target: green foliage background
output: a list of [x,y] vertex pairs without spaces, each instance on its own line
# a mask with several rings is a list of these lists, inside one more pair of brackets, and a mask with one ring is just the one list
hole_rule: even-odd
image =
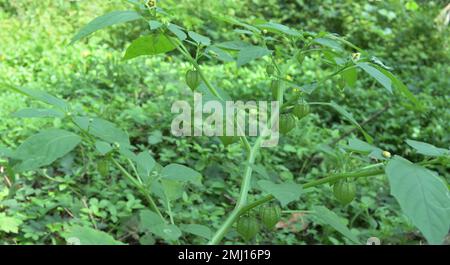
[[[183,223],[200,223],[216,228],[236,198],[243,157],[240,146],[223,147],[216,138],[175,138],[170,135],[170,106],[173,101],[192,96],[182,77],[189,66],[174,55],[141,58],[131,61],[121,61],[124,48],[141,33],[142,25],[134,23],[103,30],[75,45],[68,46],[71,37],[92,18],[113,10],[126,10],[130,5],[120,1],[34,1],[28,0],[14,1],[0,0],[0,79],[52,93],[69,100],[76,106],[118,124],[129,133],[134,144],[143,150],[149,149],[161,164],[176,163],[188,165],[205,175],[204,186],[191,188],[173,210]],[[445,1],[319,1],[241,1],[167,0],[157,4],[172,8],[180,22],[190,29],[210,35],[213,39],[224,40],[236,35],[227,25],[214,19],[214,14],[228,14],[249,20],[263,18],[305,30],[334,32],[375,54],[395,71],[425,106],[425,112],[413,112],[404,99],[387,94],[373,81],[361,76],[355,89],[338,89],[330,82],[321,87],[308,100],[334,101],[351,109],[357,120],[364,121],[380,110],[381,114],[363,126],[374,137],[375,144],[384,149],[412,160],[418,158],[405,143],[405,139],[414,139],[449,148],[450,56],[448,27],[438,30],[434,19],[445,5]],[[11,197],[5,181],[0,180],[0,215],[9,216],[0,226],[0,244],[65,244],[63,237],[66,226],[74,225],[94,226],[127,243],[151,244],[159,241],[142,233],[137,224],[139,210],[145,208],[142,199],[114,170],[106,179],[97,173],[95,158],[80,150],[58,161],[53,167],[20,176],[18,190]],[[399,211],[399,207],[391,196],[385,179],[358,180],[358,198],[347,207],[340,207],[332,195],[332,188],[327,186],[310,191],[289,208],[304,211],[297,214],[283,214],[284,228],[279,228],[277,233],[263,233],[254,243],[277,244],[341,244],[350,242],[335,231],[318,225],[309,218],[307,211],[314,205],[325,205],[346,218],[351,229],[363,239],[376,235],[389,244],[418,244],[424,240],[419,233]],[[312,114],[281,142],[278,148],[263,153],[257,164],[263,165],[269,176],[278,176],[284,180],[306,180],[316,178],[326,172],[338,171],[343,159],[324,145],[339,139],[351,127],[333,113],[315,107]],[[256,65],[238,69],[233,65],[208,65],[205,70],[217,84],[235,97],[255,99],[271,95],[263,64]],[[39,128],[52,126],[55,121],[11,118],[10,113],[35,104],[23,96],[0,90],[0,144],[15,147]],[[307,57],[296,80],[302,83],[309,83],[328,72],[317,70],[321,58]],[[187,236],[181,242],[205,243],[204,239]],[[236,232],[227,235],[225,243],[237,243]],[[350,160],[347,164],[349,168],[356,167],[358,162]],[[439,173],[448,179],[448,168]]]

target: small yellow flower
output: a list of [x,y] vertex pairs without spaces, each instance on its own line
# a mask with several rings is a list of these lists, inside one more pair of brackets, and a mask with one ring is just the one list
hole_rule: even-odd
[[357,61],[360,59],[361,54],[359,53],[353,53],[352,56],[352,60]]
[[293,80],[292,76],[288,75],[286,77],[287,80],[292,81]]
[[156,0],[149,0],[146,2],[146,6],[150,9],[156,7]]
[[391,157],[391,153],[387,151],[383,151],[382,154],[385,158],[390,158]]

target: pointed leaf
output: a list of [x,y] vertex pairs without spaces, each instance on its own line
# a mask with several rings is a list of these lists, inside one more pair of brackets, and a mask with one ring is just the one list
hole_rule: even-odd
[[35,99],[50,105],[52,105],[59,108],[64,111],[68,109],[68,104],[63,100],[55,97],[43,91],[33,90],[25,88],[8,85],[9,84],[0,83],[0,87],[3,86],[11,90],[27,96]]
[[4,213],[0,213],[0,231],[2,231],[8,233],[18,233],[19,229],[19,227],[22,223],[22,220],[12,217],[6,216],[6,214]]
[[379,82],[385,88],[391,93],[392,93],[392,82],[390,78],[388,77],[378,69],[371,64],[366,62],[363,62],[355,64],[362,69],[371,76]]
[[293,201],[298,200],[302,192],[302,186],[293,182],[289,182],[278,184],[272,182],[267,180],[259,180],[258,183],[262,190],[274,196],[280,202],[283,207],[289,203]]
[[159,215],[152,211],[145,209],[146,210],[141,210],[139,214],[139,228],[141,232],[150,231],[153,227],[157,225],[164,224],[164,221]]
[[69,229],[69,232],[64,236],[67,241],[75,242],[75,241],[81,245],[124,245],[124,243],[116,240],[111,236],[105,232],[88,227],[74,226]]
[[353,234],[347,226],[342,222],[342,218],[341,218],[332,211],[323,206],[317,206],[313,207],[313,214],[315,218],[320,223],[324,225],[329,225],[331,226],[337,231],[350,240],[354,243],[356,244],[360,244],[360,242],[355,234]]
[[171,224],[160,224],[154,226],[150,228],[150,232],[163,239],[168,242],[176,241],[182,234],[182,233],[179,228],[175,225]]
[[17,165],[14,170],[19,171],[32,170],[52,163],[57,159],[62,157],[74,149],[81,141],[81,137],[73,133],[64,130],[56,129],[49,129],[32,136],[23,142],[14,153],[14,158],[21,160],[23,161]]
[[169,32],[170,30],[176,37],[182,41],[184,41],[187,37],[187,36],[182,27],[179,26],[171,23],[171,24],[168,25]]
[[238,54],[237,63],[238,67],[246,64],[253,60],[257,59],[270,54],[273,52],[264,47],[256,46],[249,46],[251,47],[246,47],[240,50]]
[[120,129],[114,124],[110,122],[100,118],[79,117],[75,117],[74,120],[77,125],[82,129],[95,136],[107,142],[112,143],[117,143],[124,147],[129,147],[130,143],[128,134]]
[[209,46],[211,44],[211,40],[207,37],[192,31],[188,31],[188,34],[190,38],[194,40],[197,44],[201,44],[207,46]]
[[23,109],[16,112],[12,114],[12,116],[20,118],[38,118],[51,117],[62,118],[64,117],[64,113],[58,110],[50,109],[45,109],[30,108],[26,109]]
[[208,239],[209,239],[212,237],[212,233],[211,229],[206,226],[202,225],[194,224],[188,224],[186,225],[181,225],[180,228],[182,231],[198,236]]
[[412,222],[422,233],[430,244],[441,244],[448,233],[450,228],[450,195],[447,187],[435,172],[429,170],[421,166],[414,164],[407,160],[399,156],[395,156],[388,163],[385,171],[389,179],[391,189],[391,193],[398,201],[404,214],[409,217]]
[[202,177],[200,173],[188,167],[178,164],[171,164],[165,167],[164,167],[162,171],[161,172],[162,177],[169,180],[173,180],[183,182],[190,182],[194,184],[201,184],[201,177]]
[[133,41],[127,49],[124,56],[125,60],[131,59],[139,56],[146,55],[154,55],[168,52],[174,50],[176,47],[171,41],[167,35],[163,34],[152,34],[150,35],[145,35],[138,38]]
[[342,107],[338,105],[334,102],[331,102],[329,105],[335,109],[338,112],[348,120],[355,126],[359,129],[365,138],[369,143],[372,143],[373,142],[373,138],[367,133],[365,131],[354,118],[352,114]]
[[436,147],[436,146],[423,142],[408,139],[406,142],[408,142],[406,143],[415,149],[416,149],[418,153],[425,155],[438,157],[448,155],[450,154],[450,150]]
[[72,44],[78,40],[82,38],[87,36],[96,31],[112,25],[132,21],[142,19],[142,16],[138,13],[134,11],[115,11],[96,18],[90,22],[79,31],[72,39],[70,44]]

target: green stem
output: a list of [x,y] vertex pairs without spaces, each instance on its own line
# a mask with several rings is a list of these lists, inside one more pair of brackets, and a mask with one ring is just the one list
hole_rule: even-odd
[[120,164],[116,159],[112,158],[111,159],[111,160],[115,165],[125,176],[145,197],[146,199],[149,203],[151,208],[159,215],[161,219],[165,221],[165,219],[157,206],[155,202],[148,192],[146,190],[144,186],[143,186],[124,168]]
[[[267,195],[253,202],[241,207],[237,207],[231,212],[229,216],[219,229],[214,236],[209,242],[208,244],[212,245],[219,244],[222,239],[238,217],[248,211],[260,205],[268,202],[274,199],[274,195]],[[384,169],[370,169],[372,170],[357,171],[355,172],[336,174],[328,177],[313,181],[307,183],[303,185],[303,189],[307,189],[327,183],[333,182],[341,179],[348,178],[354,178],[374,176],[382,174],[384,171]]]

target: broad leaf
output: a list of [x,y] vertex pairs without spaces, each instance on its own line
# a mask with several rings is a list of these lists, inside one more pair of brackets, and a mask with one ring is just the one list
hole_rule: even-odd
[[377,159],[384,160],[385,160],[385,158],[382,154],[383,150],[379,148],[356,138],[350,138],[348,141],[348,145],[342,147],[350,151],[364,154]]
[[344,79],[347,86],[347,87],[351,88],[355,88],[357,80],[357,72],[356,68],[349,68],[347,69],[341,73],[343,79]]
[[176,47],[169,38],[171,38],[164,34],[155,34],[145,35],[138,38],[133,41],[127,49],[124,56],[125,60],[134,58],[139,56],[146,55],[154,55],[168,52],[174,50]]
[[59,129],[50,129],[41,132],[25,140],[17,149],[14,154],[14,158],[22,160],[19,164],[15,166],[15,170],[18,171],[32,170],[52,163],[57,159],[62,157],[74,149],[81,141],[81,137],[73,133]]
[[161,224],[153,226],[149,229],[152,233],[168,242],[176,241],[182,234],[182,233],[179,228],[175,225],[171,224]]
[[160,28],[163,24],[161,22],[154,20],[150,20],[149,23],[150,29],[153,30]]
[[115,11],[96,18],[90,22],[79,31],[72,39],[70,44],[72,44],[78,40],[82,38],[87,36],[96,31],[107,27],[116,24],[142,19],[142,16],[138,13],[134,11]]
[[82,245],[123,245],[125,244],[114,239],[113,237],[106,233],[89,227],[74,226],[69,229],[69,232],[65,236],[66,241],[71,242]]
[[1,83],[0,86],[3,86],[9,89],[19,93],[35,99],[50,105],[57,107],[65,112],[68,108],[68,104],[63,100],[55,97],[43,91],[33,90],[25,88],[13,86],[7,84]]
[[209,239],[212,237],[212,233],[211,229],[206,226],[195,224],[189,224],[185,225],[181,225],[180,228],[182,231],[198,236],[208,239]]
[[194,184],[201,184],[201,177],[202,177],[200,173],[188,167],[182,165],[176,164],[170,164],[162,169],[161,174],[164,179],[172,180],[176,181],[185,182],[190,182]]
[[104,155],[110,152],[113,148],[109,143],[103,141],[97,140],[95,143],[95,147],[98,152],[102,155]]
[[377,68],[366,62],[363,62],[355,64],[362,69],[371,76],[379,82],[385,88],[391,93],[392,93],[392,82],[390,78],[388,77]]
[[13,157],[14,155],[14,151],[4,146],[0,145],[0,157]]
[[293,182],[289,182],[278,184],[272,182],[267,180],[259,180],[258,183],[262,190],[274,196],[280,202],[283,207],[289,203],[293,201],[298,200],[302,192],[302,186]]
[[194,40],[197,44],[201,44],[207,46],[209,46],[211,44],[211,40],[207,37],[192,31],[188,31],[188,34],[190,38]]
[[392,83],[399,92],[409,100],[415,104],[416,108],[420,109],[421,107],[422,109],[422,104],[411,92],[406,85],[390,72],[377,65],[374,65],[375,69],[376,68],[387,77],[390,79]]
[[342,222],[342,218],[341,218],[332,211],[323,206],[317,206],[313,207],[313,214],[315,218],[320,223],[324,225],[329,225],[331,226],[337,231],[350,240],[354,243],[356,244],[360,244],[360,242],[355,234],[351,232],[349,228]]
[[352,114],[342,107],[338,105],[334,102],[330,102],[332,103],[328,104],[332,107],[343,116],[348,120],[355,126],[359,129],[364,136],[367,142],[371,143],[373,142],[373,138],[367,133],[365,131],[354,118]]
[[135,161],[137,165],[137,169],[138,173],[142,178],[147,179],[149,178],[150,173],[153,169],[155,167],[156,163],[152,156],[146,151],[139,153],[136,157],[134,161]]
[[389,161],[385,170],[389,180],[392,195],[396,198],[400,205],[403,212],[422,233],[430,244],[441,244],[449,231],[450,225],[450,195],[447,187],[435,172],[429,170],[421,166],[414,164],[400,156],[396,156]]
[[112,143],[117,143],[121,146],[126,147],[130,146],[130,143],[128,134],[120,129],[114,124],[108,121],[99,118],[79,117],[75,117],[74,120],[77,125],[82,129],[95,136],[107,142]]
[[186,39],[187,37],[186,33],[184,32],[183,28],[177,25],[170,23],[167,28],[179,39],[182,41]]
[[425,155],[438,157],[448,155],[450,154],[450,150],[436,147],[436,146],[423,142],[408,139],[406,142],[408,142],[406,143],[415,149],[416,149],[418,153]]
[[154,226],[164,224],[164,221],[159,215],[152,211],[145,209],[147,210],[141,210],[139,214],[139,228],[141,232],[150,231]]
[[12,116],[20,118],[39,118],[50,117],[63,118],[65,114],[61,111],[53,109],[45,109],[29,108],[27,109],[23,109],[16,112],[12,114]]
[[252,45],[246,42],[245,42],[238,40],[236,41],[229,41],[220,43],[214,45],[222,49],[235,51],[239,51],[245,48],[253,47],[252,46]]
[[342,51],[344,50],[340,43],[338,41],[328,38],[322,37],[324,38],[318,38],[314,39],[314,42],[326,47],[333,49],[337,51]]
[[260,58],[264,56],[269,55],[273,52],[264,47],[256,46],[249,46],[251,47],[246,47],[240,50],[238,54],[237,63],[238,66],[242,66],[248,63],[253,60]]
[[19,229],[19,227],[22,223],[22,220],[12,217],[6,216],[6,214],[4,213],[0,213],[0,231],[2,231],[8,233],[18,233]]
[[295,37],[299,37],[301,34],[296,30],[284,25],[277,23],[272,22],[269,22],[265,23],[256,25],[256,27],[262,30],[267,30],[268,32],[277,33],[279,34],[280,33],[291,36]]
[[[167,179],[162,179],[161,182],[161,186],[163,193],[164,194],[160,194],[157,192],[160,198],[167,201],[167,202],[174,201],[182,197],[184,190],[185,183],[179,181]],[[156,188],[158,186],[153,184],[152,188]]]

